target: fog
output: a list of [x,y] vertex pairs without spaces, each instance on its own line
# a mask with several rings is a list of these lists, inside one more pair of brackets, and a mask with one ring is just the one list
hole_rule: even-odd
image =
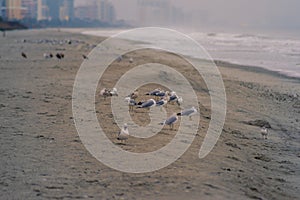
[[[169,2],[169,6],[165,8],[155,8],[156,10],[150,12],[147,9],[141,10],[141,6],[138,6],[138,0],[109,0],[115,4],[117,19],[127,20],[134,25],[141,26],[151,25],[152,26],[177,26],[193,28],[200,28],[231,29],[243,29],[282,30],[300,30],[300,0],[229,0],[228,1],[220,0],[144,0],[144,2],[153,2],[157,1],[162,2]],[[171,12],[166,10],[166,9],[170,10],[170,7],[177,7],[180,11],[179,15],[177,12],[176,17],[166,18],[162,12]],[[93,0],[76,0],[76,4],[83,4]]]

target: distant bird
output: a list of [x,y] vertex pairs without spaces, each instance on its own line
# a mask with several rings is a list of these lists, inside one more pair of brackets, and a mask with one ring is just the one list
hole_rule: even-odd
[[62,53],[57,53],[56,56],[59,60],[63,58],[61,54]]
[[133,63],[133,61],[134,61],[132,57],[129,59],[130,64],[131,63]]
[[27,55],[23,52],[21,54],[23,58],[27,59]]
[[162,99],[156,102],[156,106],[160,107],[161,108],[165,105],[167,105],[167,101],[168,102],[166,98],[162,98]]
[[127,124],[125,123],[123,126],[123,127],[119,133],[117,139],[118,140],[122,141],[120,142],[126,141],[129,137],[129,133]]
[[161,92],[157,92],[157,93],[153,95],[159,97],[164,97],[170,94],[169,93],[168,91],[159,91]]
[[106,97],[110,96],[110,91],[108,89],[104,88],[100,91],[100,96],[103,96],[106,100]]
[[172,94],[169,98],[169,102],[177,102],[178,98],[178,97],[175,93],[173,96]]
[[176,103],[180,106],[183,102],[183,98],[181,97],[177,97]]
[[139,105],[138,108],[150,108],[155,106],[156,105],[156,101],[153,99],[149,99],[149,100],[143,103],[141,104],[143,105]]
[[171,115],[168,119],[161,123],[159,124],[162,125],[169,125],[171,130],[172,129],[174,128],[174,124],[177,122],[178,118],[178,117],[175,112],[173,115]]
[[88,57],[86,55],[82,54],[83,59],[88,59]]
[[131,99],[135,99],[134,100],[138,98],[139,94],[138,90],[136,90],[129,95],[127,96],[130,97]]
[[123,60],[123,56],[121,54],[117,59],[118,62],[121,62]]
[[264,125],[261,129],[261,134],[264,139],[267,139],[268,134],[268,130]]
[[53,54],[51,53],[44,53],[43,55],[45,59],[53,58]]
[[110,92],[109,90],[110,96],[118,96],[118,93],[116,88],[113,88]]
[[134,106],[138,105],[137,104],[134,99],[130,98],[131,97],[127,97],[123,100],[128,103],[129,109],[131,112],[133,110]]
[[186,109],[182,111],[179,113],[177,113],[177,116],[188,116],[191,121],[191,117],[196,114],[197,114],[198,111],[194,108],[196,107],[191,107],[193,108]]
[[147,95],[154,96],[162,91],[161,90],[160,88],[157,88],[152,91],[145,94]]
[[103,96],[106,100],[106,97],[113,96],[118,96],[117,89],[115,88],[111,89],[113,90],[106,89],[108,88],[103,88],[100,92],[100,96]]

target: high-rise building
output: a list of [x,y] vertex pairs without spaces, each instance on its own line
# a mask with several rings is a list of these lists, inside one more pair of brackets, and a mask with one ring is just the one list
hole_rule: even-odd
[[36,19],[37,17],[37,0],[22,0],[22,7],[24,8],[23,11],[23,17],[29,19]]
[[7,18],[6,11],[6,0],[0,0],[0,16],[2,19],[6,19]]
[[77,7],[75,9],[75,17],[82,20],[98,20],[98,8],[97,3],[95,0],[93,1],[89,1],[85,4]]
[[97,12],[98,20],[105,22],[111,23],[115,21],[115,9],[112,3],[106,0],[97,0],[96,2],[97,8]]
[[39,21],[44,20],[48,20],[49,16],[48,11],[47,0],[38,0],[37,5],[37,20]]
[[6,2],[6,6],[7,16],[8,20],[19,20],[23,19],[23,11],[21,10],[25,9],[22,7],[22,0],[7,0]]
[[74,17],[74,0],[62,0],[62,2],[60,8],[60,20],[64,21],[68,21],[73,19]]
[[61,0],[46,0],[46,2],[48,9],[48,18],[50,21],[53,20],[59,20],[59,16],[60,6]]
[[88,20],[97,20],[108,23],[113,23],[115,20],[115,9],[113,5],[110,1],[104,0],[95,0],[93,1],[89,1],[89,3],[83,6],[80,6],[75,9],[75,14],[76,18]]

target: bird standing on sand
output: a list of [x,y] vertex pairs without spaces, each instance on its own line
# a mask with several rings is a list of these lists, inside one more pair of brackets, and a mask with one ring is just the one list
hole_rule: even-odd
[[58,53],[57,52],[56,57],[60,60],[64,58],[64,54],[62,53]]
[[265,126],[261,128],[261,134],[264,139],[267,139],[268,134],[268,130]]
[[137,107],[139,108],[150,108],[155,106],[156,105],[156,101],[153,99],[149,99],[149,100],[143,103],[141,103],[143,104]]
[[133,111],[134,106],[138,105],[137,104],[134,99],[130,98],[131,97],[127,97],[123,100],[128,103],[129,109],[129,111]]
[[135,90],[134,92],[130,94],[130,98],[134,99],[134,100],[138,98],[139,97],[139,93],[138,90]]
[[23,58],[27,59],[27,55],[23,52],[21,54]]
[[159,124],[162,125],[169,125],[171,130],[174,128],[174,123],[176,123],[178,119],[178,117],[175,112],[173,115],[168,118],[168,119],[161,123]]
[[157,88],[152,91],[145,94],[147,95],[154,96],[162,91],[161,90],[160,88]]
[[191,121],[191,117],[197,113],[198,111],[194,108],[196,107],[191,107],[193,108],[186,109],[182,111],[179,113],[177,113],[177,116],[188,116]]
[[156,106],[161,108],[161,110],[163,106],[168,104],[166,103],[168,102],[166,98],[164,96],[162,99],[156,102]]
[[110,93],[108,89],[104,88],[100,91],[100,96],[101,96],[105,97],[103,98],[106,99],[106,97],[110,96]]
[[109,90],[110,96],[118,96],[118,93],[116,88],[113,88],[110,92]]
[[43,55],[45,59],[53,58],[53,54],[51,53],[44,53]]
[[123,126],[123,127],[119,133],[117,139],[118,140],[122,141],[120,142],[126,141],[129,137],[129,133],[127,124],[125,123]]
[[88,57],[86,55],[82,54],[83,59],[88,59]]

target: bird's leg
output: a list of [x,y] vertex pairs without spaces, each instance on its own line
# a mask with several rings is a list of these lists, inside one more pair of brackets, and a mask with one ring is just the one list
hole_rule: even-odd
[[190,122],[192,119],[190,115],[189,118]]

